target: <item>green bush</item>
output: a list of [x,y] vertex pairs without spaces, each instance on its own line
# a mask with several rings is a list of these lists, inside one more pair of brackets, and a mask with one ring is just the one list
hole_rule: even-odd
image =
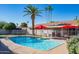
[[78,36],[74,36],[76,37],[73,37],[67,40],[69,53],[71,54],[75,54],[79,53],[79,37]]
[[13,23],[8,23],[4,25],[3,28],[3,29],[7,30],[11,30],[16,29],[16,25]]

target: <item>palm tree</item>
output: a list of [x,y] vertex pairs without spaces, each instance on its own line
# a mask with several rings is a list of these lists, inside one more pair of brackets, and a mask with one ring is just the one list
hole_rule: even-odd
[[79,20],[77,15],[74,20],[75,20],[77,26],[79,26]]
[[78,16],[76,16],[74,20],[78,20]]
[[25,15],[24,16],[30,15],[32,20],[32,34],[35,35],[34,30],[35,20],[36,16],[42,16],[40,15],[41,11],[42,10],[40,10],[34,6],[33,5],[29,5],[24,8]]
[[45,10],[47,14],[48,19],[51,19],[50,23],[52,20],[52,15],[53,7],[50,5],[46,7]]

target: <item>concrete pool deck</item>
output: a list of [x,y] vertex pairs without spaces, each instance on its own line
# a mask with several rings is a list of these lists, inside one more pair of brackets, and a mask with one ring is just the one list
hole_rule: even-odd
[[12,51],[13,53],[18,54],[68,54],[67,45],[65,40],[63,40],[64,42],[64,44],[57,46],[57,47],[47,51],[42,51],[33,49],[28,47],[22,46],[11,41],[12,40],[7,39],[3,38],[5,39],[1,39],[0,41]]

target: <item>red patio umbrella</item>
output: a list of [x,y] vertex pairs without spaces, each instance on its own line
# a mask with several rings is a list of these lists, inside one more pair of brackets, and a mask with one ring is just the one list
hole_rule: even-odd
[[[35,26],[35,29],[41,30],[45,29],[49,28],[47,26],[43,25],[37,25],[39,26]],[[36,32],[37,34],[37,31]],[[42,32],[43,31],[41,31],[41,32]]]
[[69,33],[69,29],[73,29],[74,28],[76,32],[77,27],[78,29],[79,27],[79,26],[71,25],[65,25],[58,28],[61,28],[63,30],[64,29],[68,29],[68,35]]
[[65,25],[58,28],[68,29],[77,28],[79,28],[79,26],[69,25]]
[[46,29],[48,27],[44,25],[39,25],[34,28],[36,29]]

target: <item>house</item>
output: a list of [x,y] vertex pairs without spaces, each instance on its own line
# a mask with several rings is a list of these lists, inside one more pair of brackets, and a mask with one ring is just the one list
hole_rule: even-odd
[[[71,20],[67,21],[55,22],[42,24],[39,24],[35,26],[35,34],[40,35],[48,36],[52,37],[56,37],[54,36],[59,37],[67,36],[78,35],[79,33],[79,26],[77,24],[77,20]],[[41,26],[41,27],[40,28],[40,26]]]

